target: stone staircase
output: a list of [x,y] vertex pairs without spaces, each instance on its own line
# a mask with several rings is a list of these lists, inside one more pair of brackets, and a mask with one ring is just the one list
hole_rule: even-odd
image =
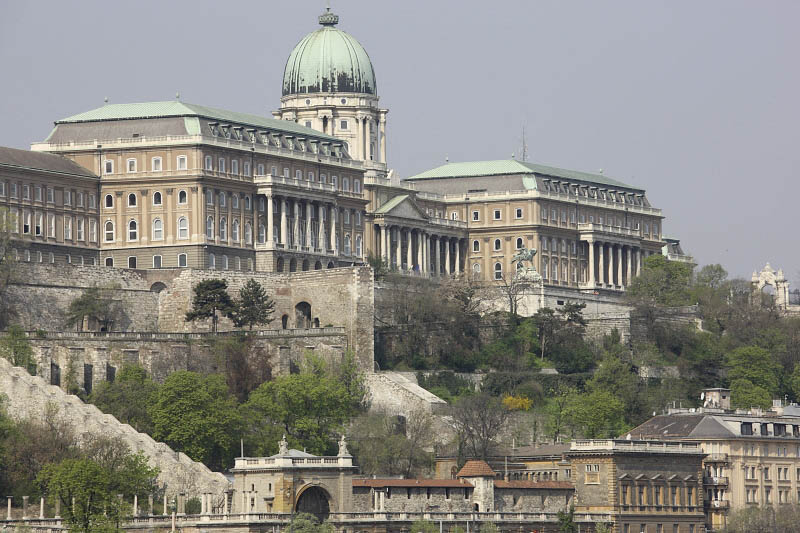
[[5,359],[0,356],[0,394],[5,396],[3,403],[8,414],[14,419],[33,419],[42,420],[48,410],[57,409],[60,416],[64,418],[74,430],[80,441],[84,441],[94,435],[119,438],[128,444],[132,452],[141,452],[148,457],[151,466],[156,466],[161,470],[157,482],[167,486],[168,494],[183,492],[193,496],[208,492],[220,497],[230,484],[222,473],[212,471],[203,464],[192,460],[182,452],[176,452],[164,443],[157,442],[148,435],[137,431],[129,425],[121,423],[112,415],[103,413],[92,404],[85,404],[76,396],[68,394],[58,387],[50,385],[38,376],[31,376],[25,369],[13,366]]

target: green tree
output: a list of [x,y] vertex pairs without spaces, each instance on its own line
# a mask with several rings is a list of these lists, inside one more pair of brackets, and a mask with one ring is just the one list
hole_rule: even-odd
[[23,328],[17,325],[13,325],[8,328],[5,336],[0,339],[0,355],[9,361],[12,365],[24,368],[32,375],[36,375],[36,364],[33,357],[33,350],[29,341],[26,333]]
[[419,520],[414,522],[413,522],[410,529],[410,533],[438,533],[439,529],[438,525],[431,521],[427,520]]
[[479,532],[482,533],[500,533],[500,530],[494,523],[490,522],[484,522],[481,526]]
[[326,372],[317,372],[305,367],[300,373],[282,376],[263,384],[251,393],[249,400],[242,408],[247,425],[248,444],[262,454],[276,453],[278,440],[283,433],[287,434],[290,445],[306,449],[311,453],[322,455],[333,452],[337,436],[343,431],[344,425],[355,412],[352,399],[345,385],[337,378]]
[[766,409],[772,405],[772,394],[762,386],[756,385],[748,379],[739,378],[731,381],[731,395],[732,407],[737,408],[743,408],[758,407]]
[[549,390],[549,397],[545,406],[545,412],[547,416],[546,425],[546,432],[552,436],[553,443],[559,442],[568,421],[568,410],[571,398],[577,394],[577,390],[562,383],[558,383],[556,387]]
[[592,392],[572,397],[567,410],[567,415],[580,430],[584,437],[592,439],[616,437],[627,429],[624,419],[625,406],[620,400],[607,391],[599,390]]
[[193,289],[194,294],[192,304],[192,310],[186,313],[185,319],[188,323],[198,319],[212,319],[212,331],[216,332],[219,318],[217,313],[220,312],[226,317],[230,318],[233,314],[235,308],[232,300],[227,291],[227,281],[220,279],[206,279],[197,284]]
[[111,287],[101,290],[97,285],[83,290],[82,294],[70,302],[66,315],[67,315],[66,326],[75,326],[76,330],[80,331],[85,317],[96,321],[100,325],[102,329],[107,331],[111,329],[113,323],[118,317],[121,311],[119,304],[110,297],[109,290],[115,287]]
[[239,292],[238,296],[233,303],[233,308],[231,317],[236,327],[242,327],[247,326],[251,331],[254,325],[265,326],[272,322],[272,316],[275,307],[275,303],[268,295],[266,291],[260,283],[251,278],[245,284]]
[[240,334],[218,337],[213,340],[212,349],[216,357],[219,367],[224,367],[226,379],[230,392],[234,395],[239,403],[245,402],[250,393],[262,383],[270,380],[272,376],[272,368],[267,350],[256,342],[254,336],[244,333]]
[[644,260],[641,274],[634,278],[626,290],[626,295],[629,301],[638,307],[671,306],[687,305],[692,303],[690,293],[692,274],[692,266],[688,264],[670,261],[661,254],[654,254]]
[[321,523],[317,517],[308,513],[298,513],[292,517],[290,524],[284,529],[288,533],[333,533],[333,526],[327,522],[323,522]]
[[241,426],[241,419],[234,399],[229,392],[223,376],[217,374],[205,376],[187,371],[179,371],[171,374],[159,388],[149,409],[154,428],[153,437],[157,440],[165,442],[177,451],[182,451],[192,459],[203,462],[211,468],[221,470],[230,464],[236,449],[237,436]]
[[373,255],[371,251],[368,255],[367,260],[368,264],[372,267],[374,274],[374,279],[377,281],[385,279],[389,271],[389,265],[382,257]]
[[155,397],[158,386],[147,374],[146,370],[139,365],[125,363],[113,382],[104,381],[96,386],[89,397],[89,402],[95,405],[105,413],[111,414],[121,422],[129,424],[139,432],[152,433],[154,428],[152,419],[148,410]]
[[794,396],[796,402],[800,397],[800,364],[797,364],[788,379],[788,386],[790,390]]
[[574,519],[574,507],[570,507],[569,511],[558,511],[557,515],[559,530],[560,533],[573,533],[577,531],[577,525]]
[[781,369],[767,350],[756,346],[745,346],[734,349],[725,357],[725,365],[728,372],[728,376],[732,383],[738,380],[746,380],[773,395],[777,394],[779,389],[779,378]]

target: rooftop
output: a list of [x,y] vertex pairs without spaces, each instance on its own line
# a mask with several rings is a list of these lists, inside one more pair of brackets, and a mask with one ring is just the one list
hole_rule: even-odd
[[[449,163],[407,178],[406,181],[453,178],[479,177],[509,175],[537,175],[566,180],[572,180],[633,189],[638,189],[604,175],[572,170],[509,159],[510,160],[497,160]],[[536,188],[534,181],[526,184],[531,188]]]
[[470,488],[474,486],[463,479],[366,479],[353,479],[352,482],[353,487],[369,487],[373,488],[390,487],[406,488],[419,487],[436,487],[459,488]]
[[492,469],[485,461],[479,460],[468,460],[457,474],[457,478],[468,477],[495,477],[496,473]]
[[59,173],[84,177],[97,177],[96,175],[73,161],[62,156],[45,153],[6,147],[0,147],[0,165],[10,167]]
[[577,452],[600,453],[642,453],[657,454],[664,453],[687,454],[695,454],[704,455],[700,446],[699,442],[682,442],[658,440],[637,440],[608,439],[604,440],[576,440],[571,442],[568,454],[573,454]]

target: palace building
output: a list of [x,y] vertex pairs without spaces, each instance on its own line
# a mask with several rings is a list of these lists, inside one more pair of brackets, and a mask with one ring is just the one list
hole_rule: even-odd
[[664,238],[662,211],[652,205],[644,190],[606,176],[511,160],[450,163],[399,181],[387,164],[387,109],[380,106],[375,71],[364,46],[338,27],[339,18],[328,10],[319,17],[320,28],[305,36],[290,53],[285,68],[279,109],[269,118],[174,101],[106,105],[58,120],[52,132],[25,157],[12,150],[0,151],[0,207],[11,207],[24,259],[67,262],[79,257],[108,266],[139,269],[186,268],[276,272],[303,271],[366,263],[370,256],[382,258],[391,270],[429,278],[462,273],[487,282],[510,279],[515,274],[514,256],[523,249],[537,249],[533,264],[542,277],[543,291],[559,301],[596,295],[614,300],[640,271],[645,256],[664,252],[671,260],[692,261],[681,252],[678,240]]

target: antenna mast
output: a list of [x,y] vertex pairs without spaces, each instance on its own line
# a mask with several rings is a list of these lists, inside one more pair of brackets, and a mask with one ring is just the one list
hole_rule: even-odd
[[526,136],[525,127],[523,124],[522,129],[522,140],[521,159],[524,163],[528,161],[528,148],[526,140]]

